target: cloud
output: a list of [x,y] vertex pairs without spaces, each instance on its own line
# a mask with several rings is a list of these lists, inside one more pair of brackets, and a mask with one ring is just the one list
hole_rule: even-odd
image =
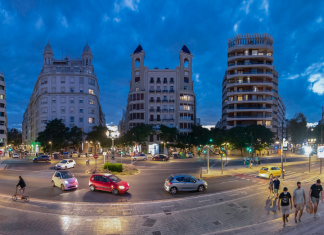
[[263,0],[263,1],[260,7],[258,8],[265,11],[263,12],[267,13],[265,14],[267,15],[269,11],[269,4],[268,0]]
[[166,20],[165,19],[164,15],[163,17],[162,15],[162,21]]
[[324,92],[324,73],[316,73],[318,74],[314,74],[310,75],[308,80],[311,84],[309,85],[308,90],[310,90],[319,95],[322,95]]
[[241,21],[238,21],[238,22],[234,24],[233,29],[233,30],[236,34],[238,32],[238,28]]
[[35,25],[36,29],[40,30],[44,24],[42,18],[43,17],[39,17]]
[[104,14],[103,19],[104,22],[107,22],[110,18],[106,15],[108,14]]
[[249,12],[250,5],[253,3],[253,0],[244,0],[242,3],[242,5],[240,9],[241,10],[245,11],[246,14],[250,13]]
[[113,21],[118,23],[119,21],[120,23],[121,19],[116,17],[113,19]]
[[127,8],[133,11],[137,11],[138,9],[138,3],[141,1],[139,0],[124,0],[119,2],[121,3],[119,5],[116,1],[114,4],[114,11],[118,13],[121,9],[126,8]]
[[200,76],[199,72],[198,74],[197,72],[195,75],[195,80],[196,82],[200,82],[199,78]]
[[316,21],[317,23],[321,23],[322,21],[322,17],[319,17]]
[[58,20],[61,24],[63,27],[68,28],[69,25],[68,24],[66,17],[62,15],[59,15]]
[[288,76],[287,74],[286,79],[291,79],[292,80],[298,78],[300,75],[299,74],[291,75],[288,73]]

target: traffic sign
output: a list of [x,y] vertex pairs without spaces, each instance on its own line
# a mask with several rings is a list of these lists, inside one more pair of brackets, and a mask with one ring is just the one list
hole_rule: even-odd
[[134,155],[133,151],[132,153],[131,151],[130,156],[133,157]]
[[106,156],[107,154],[107,152],[103,152],[103,155]]
[[0,154],[3,154],[2,150],[1,152],[0,150]]
[[98,157],[97,153],[96,155],[95,153],[94,158],[97,159]]

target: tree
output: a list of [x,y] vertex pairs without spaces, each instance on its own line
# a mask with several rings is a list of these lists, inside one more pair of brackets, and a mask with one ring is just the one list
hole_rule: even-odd
[[206,128],[204,128],[201,126],[193,126],[192,128],[192,132],[190,133],[191,139],[192,144],[196,146],[202,145],[206,145],[211,144],[210,140],[212,136],[210,130]]
[[211,143],[216,146],[219,147],[223,144],[229,142],[230,142],[229,133],[227,130],[216,128],[212,128],[210,131],[210,133],[212,141]]
[[159,132],[160,139],[166,142],[174,142],[176,140],[178,133],[178,131],[176,127],[171,128],[164,125],[160,125],[160,134]]
[[[254,149],[260,151],[268,147],[273,143],[274,135],[272,131],[268,128],[262,125],[253,125],[245,127],[247,133],[251,133],[252,133],[253,139],[253,145]],[[250,135],[250,144],[251,142],[251,134]]]
[[82,133],[83,135],[82,129],[75,126],[73,127],[72,127],[69,134],[69,139],[68,137],[69,142],[71,142],[73,146],[77,147],[75,148],[79,148],[79,147],[82,142]]
[[100,142],[101,146],[105,148],[108,148],[112,146],[112,142],[111,138],[108,138],[106,134],[108,130],[108,128],[104,126],[94,126],[92,131],[88,133],[86,139],[87,141],[91,141],[96,142],[96,141]]
[[228,131],[228,138],[229,142],[235,150],[236,149],[240,149],[241,151],[241,155],[243,155],[243,149],[251,144],[248,143],[252,142],[250,140],[249,134],[245,128],[246,127],[242,127],[238,126],[239,127],[234,127],[229,130]]
[[13,144],[14,146],[18,146],[22,144],[22,133],[17,130],[18,129],[12,128],[8,131],[8,144]]
[[129,135],[131,136],[131,142],[139,145],[146,146],[146,143],[150,135],[154,135],[156,132],[151,124],[144,124],[142,123],[133,128],[129,131]]
[[305,115],[302,113],[296,113],[293,119],[290,120],[288,124],[288,133],[292,143],[295,145],[298,144],[302,144],[304,141],[306,137],[307,123]]
[[40,144],[43,148],[45,152],[49,151],[51,145],[49,143],[51,140],[52,144],[52,150],[54,151],[58,151],[69,146],[69,136],[70,138],[69,128],[65,126],[61,119],[55,119],[46,123],[46,127],[44,131],[38,133],[38,138],[37,136],[36,142],[39,142]]

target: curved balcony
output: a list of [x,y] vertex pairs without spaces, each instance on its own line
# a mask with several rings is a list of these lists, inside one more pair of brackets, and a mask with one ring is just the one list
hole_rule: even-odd
[[227,117],[226,120],[228,121],[241,120],[239,121],[248,120],[270,120],[273,118],[270,116],[264,116],[266,117],[260,116],[234,116],[232,117]]
[[227,92],[227,96],[242,95],[251,95],[249,94],[256,95],[270,95],[274,97],[277,97],[278,95],[279,94],[273,91],[256,91],[249,89],[250,90],[237,91],[231,92]]
[[[272,45],[264,44],[241,44],[243,45],[238,45],[232,46],[227,48],[227,53],[234,53],[235,51],[250,50],[264,50],[268,49],[269,51],[273,52],[273,47]],[[259,52],[258,54],[260,54]]]
[[241,73],[235,73],[227,74],[227,79],[231,79],[237,77],[260,77],[260,76],[264,77],[268,77],[272,79],[274,78],[273,73],[271,72],[258,72],[254,73],[250,72],[243,72]]
[[268,112],[272,113],[273,111],[273,109],[272,108],[262,107],[235,107],[237,108],[233,107],[235,108],[226,108],[226,113],[239,112],[258,112],[256,111],[263,112]]
[[274,85],[273,82],[267,81],[244,81],[242,82],[228,82],[227,87],[228,88],[234,87],[237,86],[259,86],[276,87],[276,88],[279,86]]
[[249,68],[257,68],[274,69],[274,67],[273,65],[269,63],[259,62],[254,62],[252,63],[240,63],[229,65],[228,64],[227,71],[230,71],[236,69],[243,69],[248,67]]
[[243,99],[239,101],[238,99],[234,99],[233,101],[229,101],[222,103],[224,104],[226,103],[227,105],[231,104],[240,103],[244,104],[245,103],[249,103],[253,102],[254,103],[258,103],[262,104],[264,103],[268,104],[272,104],[277,100],[269,99],[254,99],[250,98],[252,99]]

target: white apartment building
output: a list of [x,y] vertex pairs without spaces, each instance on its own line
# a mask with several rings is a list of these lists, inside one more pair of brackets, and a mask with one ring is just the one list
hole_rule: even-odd
[[0,150],[4,153],[7,143],[7,122],[6,103],[6,88],[5,83],[4,76],[2,72],[0,72]]
[[[66,126],[71,128],[75,126],[82,128],[84,133],[92,131],[93,126],[106,125],[105,118],[100,106],[99,97],[99,86],[92,62],[93,56],[90,48],[88,44],[84,47],[81,59],[55,59],[51,45],[47,44],[43,54],[43,66],[41,71],[35,84],[33,92],[23,118],[22,129],[23,144],[32,145],[35,141],[39,132],[45,130],[46,122],[55,119],[62,119]],[[88,144],[82,144],[87,152]]]
[[[127,103],[126,110],[123,114],[122,120],[119,124],[121,134],[125,133],[133,127],[141,123],[152,124],[158,127],[161,124],[171,127],[177,127],[180,133],[186,135],[191,131],[192,126],[196,124],[196,98],[193,90],[192,69],[192,62],[193,56],[185,44],[179,52],[180,61],[180,65],[173,69],[166,68],[162,69],[157,68],[151,69],[144,65],[145,52],[140,44],[131,56],[132,69],[131,74],[130,88]],[[149,143],[160,143],[159,135],[155,136],[150,136]]]
[[286,111],[285,107],[280,97],[278,88],[279,80],[279,75],[273,64],[273,55],[274,51],[273,44],[273,37],[266,34],[244,34],[235,36],[228,40],[227,59],[227,69],[222,84],[222,118],[216,127],[229,129],[238,126],[246,126],[254,124],[263,125],[272,130],[278,136],[278,128],[285,119]]

